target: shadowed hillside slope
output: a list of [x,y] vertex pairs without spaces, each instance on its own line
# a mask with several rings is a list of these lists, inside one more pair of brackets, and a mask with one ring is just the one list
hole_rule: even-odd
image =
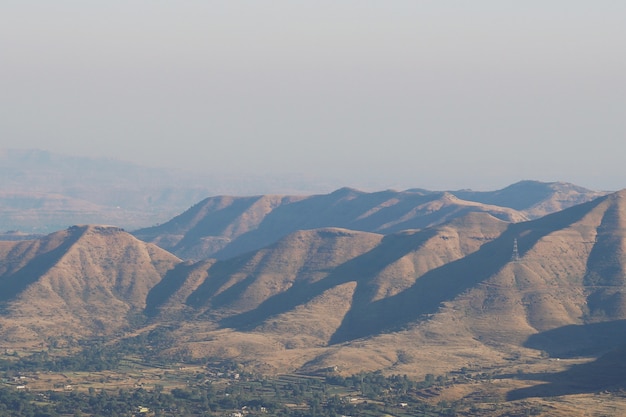
[[[622,345],[602,355],[598,359],[584,364],[576,365],[565,371],[554,373],[526,374],[522,373],[516,376],[517,378],[537,381],[541,381],[541,384],[526,388],[514,390],[508,393],[508,399],[513,400],[532,397],[552,397],[585,393],[595,393],[608,390],[613,391],[623,391],[626,387],[626,345]],[[623,334],[624,328],[624,323],[607,323],[612,330],[620,330]],[[603,332],[602,336],[607,336]]]

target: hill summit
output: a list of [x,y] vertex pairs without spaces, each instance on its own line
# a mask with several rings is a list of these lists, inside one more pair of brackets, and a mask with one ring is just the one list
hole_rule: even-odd
[[44,339],[48,337],[77,339],[99,335],[110,334],[126,327],[132,314],[139,314],[144,310],[147,293],[181,260],[158,247],[140,241],[118,227],[93,225],[71,227],[36,240],[15,242],[0,242],[0,291],[3,310],[0,322],[4,339],[22,343]]

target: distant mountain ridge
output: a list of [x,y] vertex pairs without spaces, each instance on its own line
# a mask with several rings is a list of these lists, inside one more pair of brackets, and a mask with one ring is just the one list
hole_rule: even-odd
[[210,183],[202,182],[190,175],[163,169],[147,168],[115,160],[67,156],[39,150],[0,149],[0,231],[17,230],[29,233],[49,233],[79,223],[98,223],[115,224],[129,229],[150,225],[167,219],[211,193]]
[[409,229],[420,229],[443,223],[471,212],[484,212],[509,222],[518,222],[528,220],[588,201],[606,194],[565,183],[544,183],[533,181],[523,181],[500,190],[492,192],[453,191],[449,192],[439,192],[417,189],[399,192],[391,190],[369,193],[349,188],[343,188],[325,195],[295,196],[267,195],[251,197],[220,196],[207,198],[171,220],[160,225],[135,231],[134,235],[143,240],[157,244],[183,258],[192,259],[204,259],[212,257],[224,259],[266,246],[297,230],[333,227],[387,234]]
[[66,228],[74,224],[114,224],[131,230],[164,222],[208,196],[228,192],[240,195],[245,195],[265,189],[291,190],[306,191],[321,185],[296,175],[278,178],[260,174],[254,177],[217,172],[202,175],[181,170],[146,167],[109,158],[95,158],[71,156],[35,149],[0,149],[0,231],[17,230],[27,233],[45,234]]

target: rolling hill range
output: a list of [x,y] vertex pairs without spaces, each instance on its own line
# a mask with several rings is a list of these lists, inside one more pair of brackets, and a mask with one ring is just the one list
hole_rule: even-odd
[[333,227],[384,234],[394,233],[409,229],[420,229],[444,223],[472,212],[483,212],[505,221],[513,223],[535,218],[597,198],[605,193],[592,191],[566,183],[544,183],[533,181],[523,181],[498,191],[488,192],[459,191],[439,192],[417,189],[400,192],[391,190],[369,193],[347,188],[340,189],[326,195],[296,196],[267,195],[251,197],[220,196],[207,198],[164,224],[135,231],[134,235],[145,241],[154,243],[183,258],[196,260],[210,258],[225,259],[266,246],[289,234],[299,230]]
[[[170,341],[160,354],[173,357],[232,359],[263,372],[316,371],[335,367],[345,373],[378,369],[410,375],[439,374],[464,368],[487,369],[517,360],[526,363],[552,357],[596,357],[626,344],[626,294],[625,269],[626,191],[617,192],[530,221],[512,217],[515,211],[467,210],[433,226],[393,231],[396,225],[413,225],[415,220],[399,209],[396,224],[383,214],[357,217],[348,202],[364,198],[387,202],[392,192],[371,195],[346,189],[324,197],[334,219],[337,211],[356,224],[378,225],[385,233],[318,224],[315,216],[311,223],[264,246],[226,259],[185,261],[114,226],[76,226],[36,240],[0,243],[1,347],[47,344],[52,336],[57,340],[88,339],[98,335],[114,339],[162,329]],[[230,208],[237,202],[246,207],[262,201],[266,208],[283,201],[268,198],[212,200]],[[451,196],[422,195],[414,190],[408,199],[431,198],[426,201],[458,200]],[[250,225],[258,224],[258,218],[248,217]],[[319,202],[312,213],[326,207]],[[452,213],[464,204],[454,203]],[[290,205],[308,200],[290,200]]]

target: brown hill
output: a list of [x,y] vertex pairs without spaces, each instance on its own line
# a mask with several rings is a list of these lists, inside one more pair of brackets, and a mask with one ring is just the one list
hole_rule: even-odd
[[485,212],[505,221],[514,222],[526,220],[524,215],[512,209],[508,208],[461,200],[449,193],[438,193],[418,191],[395,192],[389,191],[370,193],[345,188],[326,195],[301,196],[213,197],[205,200],[163,225],[139,230],[133,233],[140,239],[154,243],[185,259],[202,259],[212,257],[224,259],[264,247],[295,231],[331,227],[336,227],[359,231],[387,234],[409,229],[419,229],[443,223],[471,212]]
[[167,272],[180,262],[178,258],[153,245],[142,242],[117,227],[103,226],[76,226],[33,241],[9,242],[0,242],[0,290],[3,312],[0,322],[4,343],[22,343],[41,341],[49,337],[78,339],[90,336],[110,334],[126,326],[131,315],[140,313],[144,309],[148,292]]
[[[168,330],[171,344],[163,354],[230,359],[267,372],[316,371],[337,366],[344,373],[378,369],[409,375],[440,374],[465,368],[481,369],[508,364],[512,359],[535,364],[549,356],[599,355],[626,342],[623,329],[626,318],[624,267],[626,190],[531,221],[510,223],[485,212],[468,212],[440,225],[385,234],[331,227],[294,231],[266,247],[227,259],[185,262],[114,227],[78,226],[34,241],[0,242],[0,292],[4,308],[0,330],[3,340],[16,343],[43,341],[50,336],[112,334],[131,327],[129,318],[143,310],[150,320],[148,327],[134,327],[136,334],[158,327]],[[360,198],[384,198],[348,190],[324,198],[342,208],[329,208],[329,218],[335,218],[339,212],[349,219],[364,206],[348,204]],[[258,218],[248,217],[250,231],[282,206],[275,200],[277,208]],[[225,216],[240,215],[241,210],[228,211],[238,200],[221,200]],[[449,195],[427,200],[430,205],[452,200],[453,213],[459,206]],[[249,199],[243,205],[249,207],[268,199]],[[373,224],[373,213],[360,218]],[[323,216],[307,220],[313,225]],[[284,205],[304,203],[307,198]]]
[[[300,367],[337,349],[336,343],[342,340],[354,342],[356,338],[399,330],[406,322],[397,314],[380,314],[376,306],[410,291],[422,276],[479,251],[484,244],[498,238],[509,224],[484,213],[471,213],[465,217],[441,226],[421,231],[407,231],[387,236],[341,229],[320,229],[296,232],[268,248],[228,260],[199,264],[190,276],[194,284],[184,287],[188,317],[195,319],[182,325],[175,337],[199,355],[233,355],[245,361],[258,359],[278,369],[285,365],[273,361],[289,361],[288,367]],[[158,321],[166,322],[172,303],[163,303]],[[347,325],[357,317],[368,324]],[[416,316],[409,314],[406,320],[418,320]],[[180,292],[175,294],[176,299],[181,300]],[[156,286],[149,297],[160,289]]]

